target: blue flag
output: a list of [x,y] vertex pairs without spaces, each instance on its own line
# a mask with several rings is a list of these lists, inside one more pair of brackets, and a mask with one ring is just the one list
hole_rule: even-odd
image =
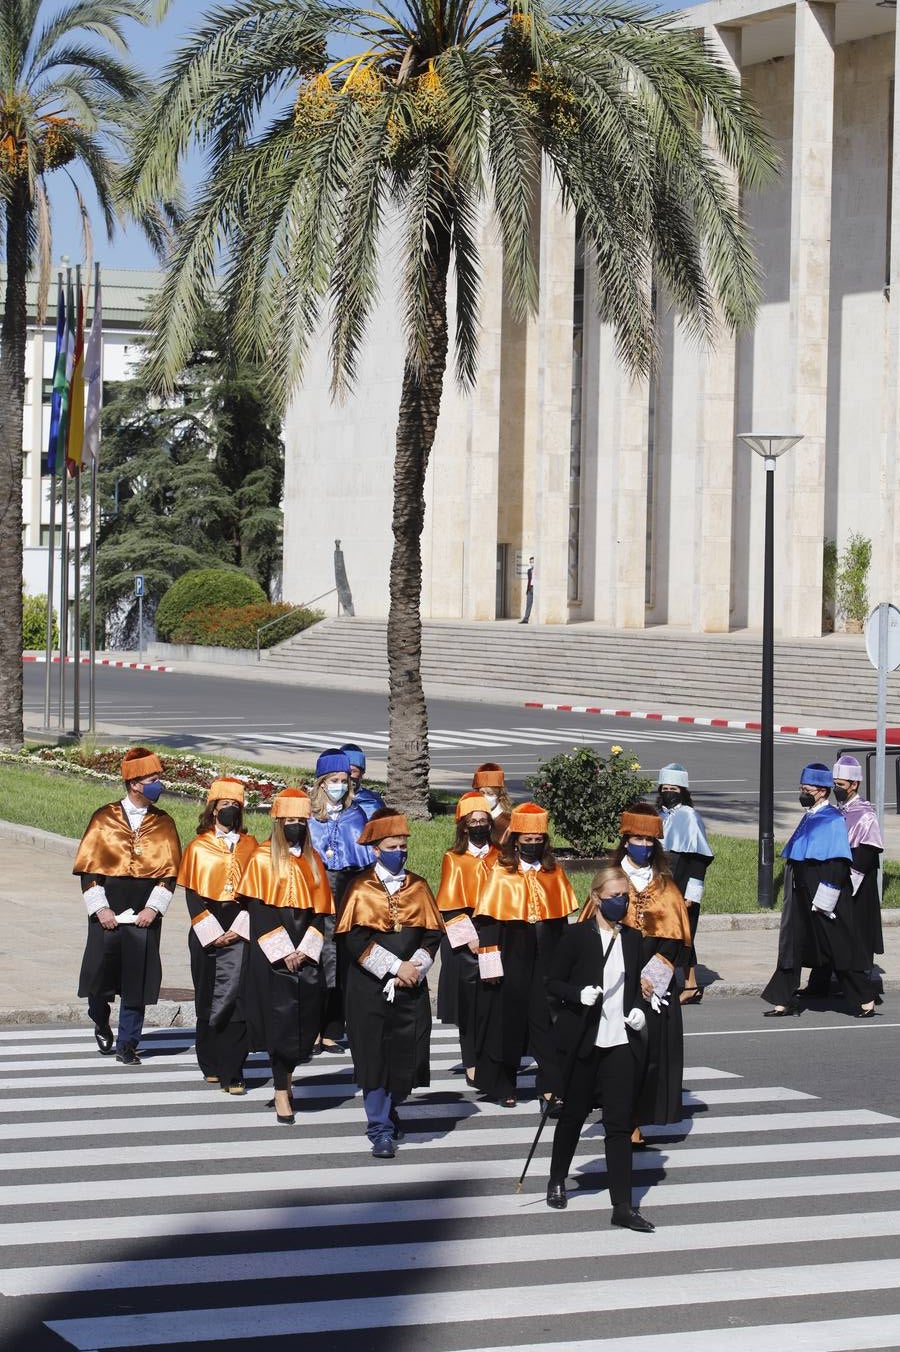
[[60,363],[60,356],[63,351],[64,346],[66,319],[65,298],[61,275],[60,274],[58,294],[56,338],[54,365],[54,380],[51,403],[50,425],[47,456],[49,474],[54,475],[57,469],[57,447],[62,398],[62,391],[57,386],[55,376]]

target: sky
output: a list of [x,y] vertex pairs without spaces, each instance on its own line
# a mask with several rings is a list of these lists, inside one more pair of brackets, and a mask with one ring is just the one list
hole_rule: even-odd
[[[203,16],[213,5],[191,0],[170,0],[169,12],[162,24],[152,30],[130,24],[131,59],[152,77],[158,77],[182,42],[200,23]],[[88,210],[92,218],[94,258],[106,267],[143,269],[158,267],[158,261],[138,228],[118,229],[111,244],[107,240],[92,191],[88,188],[85,193]],[[73,192],[62,175],[50,175],[53,230],[53,249],[54,267],[64,259],[73,265],[82,259],[81,229]],[[662,11],[690,8],[697,0],[656,0],[657,7]],[[190,183],[190,168],[186,177]]]

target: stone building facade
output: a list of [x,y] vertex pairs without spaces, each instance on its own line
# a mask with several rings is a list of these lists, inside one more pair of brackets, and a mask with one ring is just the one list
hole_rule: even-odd
[[[483,220],[483,308],[478,388],[464,397],[448,372],[438,435],[428,475],[422,608],[424,617],[474,620],[515,617],[521,608],[527,557],[537,556],[535,618],[544,623],[588,622],[624,629],[663,624],[709,633],[761,626],[764,466],[735,437],[744,431],[797,431],[804,440],[779,463],[776,475],[776,627],[786,637],[821,633],[823,549],[857,531],[872,540],[871,601],[900,598],[900,478],[896,466],[900,415],[900,128],[897,123],[895,7],[877,0],[709,0],[688,10],[685,21],[703,29],[761,108],[783,159],[780,179],[744,201],[763,266],[765,295],[755,330],[705,349],[688,339],[661,297],[662,362],[653,384],[631,381],[617,361],[612,333],[596,316],[594,271],[545,170],[534,225],[541,291],[539,312],[525,323],[515,322],[504,302],[501,254],[489,215]],[[299,603],[333,586],[332,550],[340,537],[358,615],[387,614],[393,446],[404,352],[396,304],[396,246],[385,250],[382,294],[354,396],[342,405],[330,402],[325,354],[315,356],[286,424],[285,597]]]

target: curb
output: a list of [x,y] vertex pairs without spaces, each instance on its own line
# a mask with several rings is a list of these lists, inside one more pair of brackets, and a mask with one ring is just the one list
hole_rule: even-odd
[[[116,668],[169,673],[174,671],[174,667],[158,664],[133,662],[106,658],[94,658],[94,665]],[[46,654],[23,654],[22,659],[23,663],[31,663],[46,664]],[[83,656],[79,661],[81,665],[90,665],[91,659]],[[61,660],[60,656],[52,656],[50,664],[60,664]],[[76,660],[72,657],[66,657],[66,665],[74,665]]]
[[[0,1006],[0,1025],[12,1026],[50,1023],[91,1025],[87,1013],[86,1001],[79,1004],[64,1004],[41,1008],[19,1010]],[[144,1026],[156,1028],[181,1027],[193,1027],[195,1020],[194,1002],[187,1003],[162,1001],[152,1007],[147,1005]]]
[[[525,701],[524,708],[631,719],[676,724],[759,732],[761,727],[760,721],[698,716],[683,714],[629,710],[607,707],[533,701]],[[837,729],[804,727],[797,724],[774,725],[773,733],[822,738],[833,738],[853,741],[868,740],[874,741],[876,733],[874,728]],[[888,728],[886,740],[889,745],[900,745],[900,728]]]

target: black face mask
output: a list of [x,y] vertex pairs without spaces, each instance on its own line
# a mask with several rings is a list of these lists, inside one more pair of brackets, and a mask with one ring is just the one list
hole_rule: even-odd
[[846,802],[850,796],[850,792],[847,788],[835,786],[834,791],[834,795],[837,802],[842,804]]
[[217,821],[219,825],[223,830],[230,831],[238,827],[241,817],[241,811],[240,807],[227,805],[218,809],[216,816]]
[[283,827],[285,838],[289,845],[301,845],[305,840],[307,828],[305,823],[301,822],[294,823],[285,823]]
[[486,825],[468,827],[468,838],[471,843],[477,847],[481,847],[489,843],[491,834],[491,827]]
[[662,791],[659,796],[661,804],[668,809],[672,809],[678,806],[681,801],[681,796],[680,791],[676,790]]
[[545,847],[543,842],[533,843],[518,842],[518,852],[520,859],[527,863],[539,863],[543,855]]
[[799,802],[802,807],[806,809],[811,808],[815,803],[817,801],[815,795],[807,791],[801,791],[799,795]]

